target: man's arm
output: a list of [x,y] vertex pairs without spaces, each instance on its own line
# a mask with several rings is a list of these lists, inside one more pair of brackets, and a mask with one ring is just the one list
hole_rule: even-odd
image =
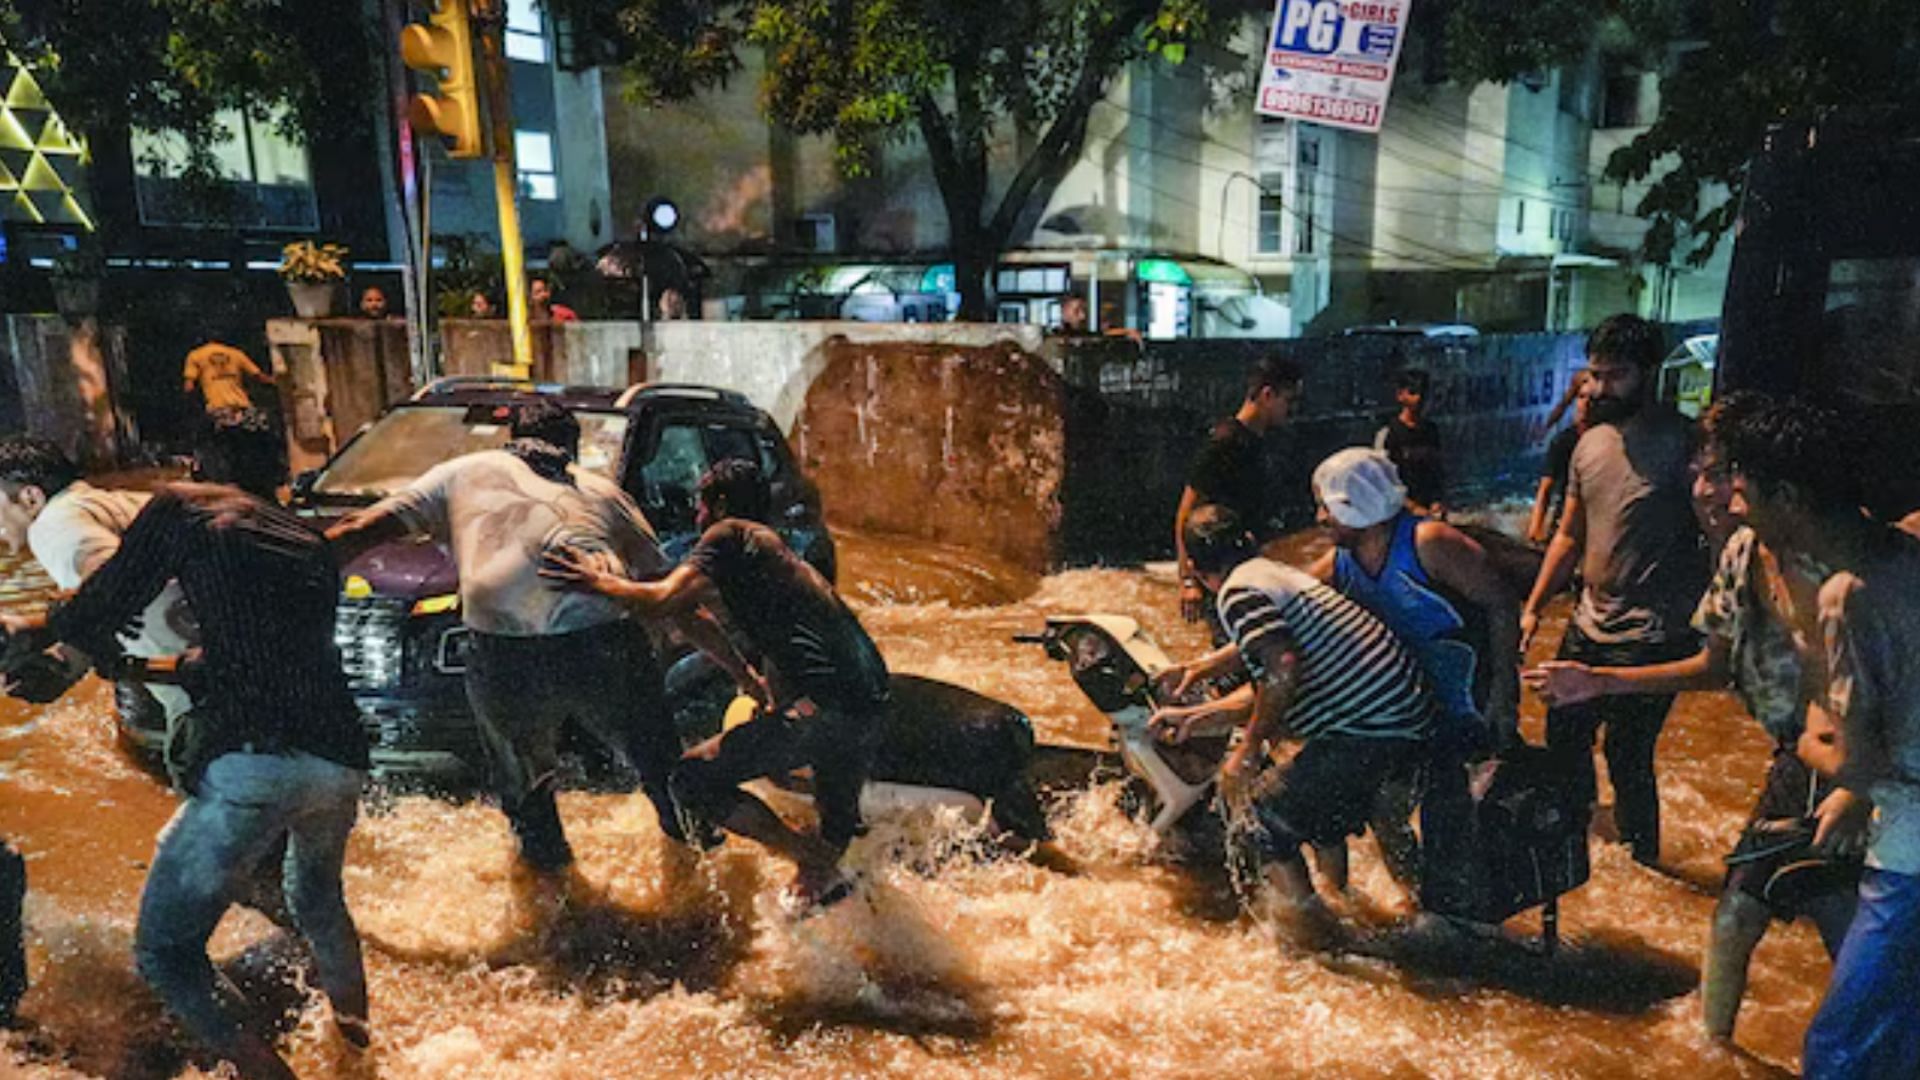
[[1299,663],[1298,648],[1290,633],[1272,629],[1251,646],[1248,663],[1256,672],[1252,718],[1244,738],[1222,765],[1222,779],[1234,780],[1244,776],[1249,766],[1265,759],[1271,742],[1284,732],[1285,718],[1296,694]]
[[1189,622],[1197,622],[1202,618],[1205,600],[1204,590],[1199,586],[1185,548],[1184,533],[1189,518],[1200,501],[1199,493],[1190,485],[1183,490],[1176,512],[1174,527],[1176,558],[1176,571],[1179,576],[1182,617]]
[[1415,533],[1416,558],[1435,580],[1481,608],[1487,619],[1489,656],[1484,660],[1491,665],[1486,718],[1505,739],[1517,734],[1519,699],[1520,620],[1518,602],[1479,543],[1455,527],[1439,522],[1424,522]]
[[1861,598],[1865,583],[1851,573],[1834,576],[1820,589],[1819,620],[1827,656],[1828,678],[1822,704],[1833,722],[1833,748],[1830,771],[1836,784],[1864,793],[1871,783],[1893,772],[1885,728],[1890,664],[1899,662],[1893,655],[1897,650],[1884,631],[1865,611]]
[[1728,684],[1730,668],[1730,643],[1724,638],[1708,637],[1706,647],[1688,658],[1640,667],[1593,667],[1576,661],[1550,660],[1526,672],[1526,682],[1551,705],[1571,705],[1603,696],[1643,694],[1652,695],[1722,689]]
[[767,680],[740,651],[734,640],[713,610],[703,605],[684,611],[673,619],[673,626],[687,642],[707,655],[722,667],[740,690],[769,707],[774,705],[773,695]]
[[1532,510],[1526,532],[1526,538],[1533,543],[1545,543],[1548,539],[1547,528],[1553,490],[1555,483],[1553,476],[1542,476],[1538,482]]
[[414,530],[402,517],[391,509],[381,505],[354,513],[328,527],[324,535],[334,551],[337,562],[343,567],[362,553],[383,543],[409,535]]
[[1547,550],[1537,579],[1519,617],[1518,651],[1523,652],[1529,647],[1537,627],[1540,612],[1556,594],[1566,587],[1576,566],[1584,543],[1585,531],[1584,505],[1579,496],[1571,490],[1567,494],[1559,527]]

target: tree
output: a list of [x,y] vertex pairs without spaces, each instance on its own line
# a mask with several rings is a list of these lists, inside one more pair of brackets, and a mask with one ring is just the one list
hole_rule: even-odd
[[0,0],[0,43],[36,67],[36,76],[72,128],[98,139],[136,128],[179,135],[187,150],[183,179],[207,195],[220,190],[213,148],[225,135],[220,114],[238,109],[314,146],[364,128],[368,87],[377,85],[373,69],[374,29],[358,0],[324,3],[311,0]]
[[[1770,122],[1831,107],[1890,106],[1895,115],[1920,116],[1920,4],[1912,0],[1853,0],[1841,5],[1819,0],[1415,0],[1413,42],[1422,46],[1411,59],[1428,73],[1466,84],[1485,79],[1502,82],[1559,64],[1583,61],[1597,42],[1662,73],[1659,111],[1650,128],[1614,154],[1605,168],[1608,179],[1638,182],[1664,167],[1635,210],[1651,221],[1642,249],[1647,259],[1670,263],[1676,255],[1703,264],[1736,220],[1749,162]],[[1728,197],[1703,206],[1702,193],[1723,186]]]
[[[1006,0],[990,4],[947,0],[549,0],[552,11],[588,34],[613,34],[634,96],[648,102],[680,100],[741,71],[740,50],[757,46],[767,56],[761,98],[769,118],[798,133],[833,136],[842,168],[853,176],[868,171],[881,148],[916,135],[925,144],[946,212],[963,320],[990,318],[988,276],[1000,254],[1033,220],[1084,149],[1091,110],[1124,65],[1152,55],[1174,65],[1187,61],[1189,47],[1233,26],[1209,16],[1221,6],[1201,0]],[[998,191],[989,164],[996,137],[1014,135],[1012,172]]]

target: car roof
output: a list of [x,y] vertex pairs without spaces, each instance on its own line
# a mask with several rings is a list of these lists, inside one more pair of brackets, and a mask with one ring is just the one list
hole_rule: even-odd
[[449,376],[433,380],[410,396],[409,403],[454,405],[505,404],[539,398],[554,398],[570,409],[633,411],[651,404],[666,402],[710,403],[731,410],[760,412],[745,395],[733,390],[687,383],[643,383],[621,388],[544,383],[497,376]]

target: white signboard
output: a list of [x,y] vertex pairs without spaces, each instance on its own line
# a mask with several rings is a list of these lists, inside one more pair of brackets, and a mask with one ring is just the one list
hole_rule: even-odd
[[1370,132],[1379,132],[1406,26],[1410,0],[1277,0],[1275,19],[1255,108],[1260,113]]

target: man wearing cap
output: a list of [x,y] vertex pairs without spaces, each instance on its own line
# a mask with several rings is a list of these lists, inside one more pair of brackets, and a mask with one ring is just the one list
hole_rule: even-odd
[[1467,772],[1468,760],[1516,738],[1518,695],[1518,602],[1479,543],[1452,525],[1422,517],[1406,509],[1407,492],[1392,461],[1380,450],[1353,448],[1335,453],[1317,467],[1312,478],[1318,517],[1336,546],[1313,564],[1312,573],[1385,623],[1417,659],[1436,700],[1438,720],[1421,808],[1424,855],[1421,889],[1422,907],[1441,912],[1463,911],[1470,885],[1460,877],[1468,861],[1458,849],[1468,838],[1466,817],[1471,811]]

